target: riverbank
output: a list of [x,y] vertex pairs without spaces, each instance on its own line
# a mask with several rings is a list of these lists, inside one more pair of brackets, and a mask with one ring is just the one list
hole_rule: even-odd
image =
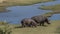
[[57,27],[55,32],[59,34],[60,34],[60,26]]
[[56,14],[60,13],[60,4],[55,4],[57,5],[49,6],[42,6],[38,9],[48,10],[51,10]]
[[45,2],[56,1],[54,0],[8,0],[4,1],[4,2],[0,4],[0,7],[2,5],[3,7],[6,3],[6,6],[13,5],[19,5],[20,6],[21,5],[26,6],[24,5],[29,5],[39,3]]
[[55,13],[53,12],[50,12],[43,14],[43,16],[50,17]]
[[17,28],[13,30],[12,29],[12,34],[59,34],[54,32],[56,31],[57,33],[56,29],[59,25],[60,27],[60,22],[59,24],[60,20],[55,21],[57,20],[54,21],[50,21],[51,25],[47,25],[47,27],[38,26],[37,28]]
[[[12,31],[11,34],[59,34],[55,32],[59,32],[57,31],[56,30],[56,29],[59,25],[60,27],[60,22],[59,24],[60,20],[53,20],[49,22],[52,24],[50,25],[44,24],[48,26],[47,27],[37,26],[39,27],[33,28],[28,27],[24,28],[14,28],[19,26],[21,25],[15,25],[13,24],[8,26],[10,27]],[[1,25],[0,27],[2,27]],[[8,28],[8,27],[7,26],[7,28]]]
[[[0,3],[0,12],[6,12],[6,9],[5,8],[10,6],[23,6],[30,5],[38,3],[46,2],[55,1],[53,0],[5,0],[7,1],[2,1],[4,2]],[[3,8],[3,7],[4,7],[4,8]]]
[[41,6],[40,9],[49,10],[54,10],[52,11],[56,10],[60,10],[60,4],[55,4],[57,5],[49,6]]
[[8,12],[10,11],[5,8],[7,7],[0,7],[0,13],[3,13]]

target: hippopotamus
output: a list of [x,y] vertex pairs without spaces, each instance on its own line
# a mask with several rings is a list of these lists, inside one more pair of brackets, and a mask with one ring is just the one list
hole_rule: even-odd
[[38,25],[43,26],[44,26],[44,23],[50,24],[48,18],[46,16],[40,15],[36,15],[38,16],[34,16],[30,18],[33,19]]
[[37,24],[36,23],[33,19],[29,18],[25,18],[21,20],[22,27],[33,27],[34,26],[35,28]]

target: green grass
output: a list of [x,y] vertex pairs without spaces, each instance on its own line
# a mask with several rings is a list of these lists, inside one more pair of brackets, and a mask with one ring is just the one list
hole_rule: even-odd
[[22,6],[34,4],[42,2],[54,1],[55,0],[8,0],[7,3],[10,3],[12,5],[16,4],[17,5],[24,5]]
[[8,0],[6,1],[2,2],[4,3],[0,3],[0,12],[6,12],[6,9],[4,8],[11,6],[23,6],[30,5],[43,2],[53,1],[55,0]]
[[60,4],[55,4],[57,5],[49,6],[41,6],[40,9],[49,10],[54,10],[52,11],[56,10],[60,10]]
[[54,14],[56,14],[60,13],[60,11],[58,12],[54,12],[56,11],[52,12],[49,12],[41,15],[44,15],[42,16],[50,17]]
[[44,24],[48,26],[46,27],[39,26],[35,28],[30,27],[20,28],[16,28],[12,30],[12,34],[55,34],[55,31],[58,26],[60,26],[60,22],[59,24],[60,20],[56,20],[54,21],[50,21],[51,25]]
[[[0,34],[11,34],[12,31],[10,27],[9,24],[4,24],[2,25],[0,24]],[[1,22],[0,22],[1,23]]]
[[43,16],[50,17],[55,13],[53,12],[50,12],[43,14]]
[[60,34],[60,25],[58,28],[57,26],[55,33],[56,33]]
[[48,10],[52,10],[54,14],[56,14],[60,13],[60,4],[55,4],[57,5],[49,6],[42,6],[38,9]]
[[[46,23],[44,24],[48,26],[47,27],[39,26],[35,27],[37,28],[33,27],[34,28],[30,27],[20,28],[14,28],[20,26],[22,25],[13,24],[1,25],[0,24],[0,28],[2,28],[4,30],[9,29],[8,32],[10,31],[10,27],[12,32],[10,33],[13,34],[58,34],[55,32],[57,27],[60,26],[60,20],[54,20],[49,22],[52,23],[50,25],[46,24]],[[60,31],[56,30],[59,32],[60,32]],[[9,25],[9,26],[8,27],[8,25]]]
[[14,5],[12,6],[17,5],[21,6],[22,4],[22,6],[29,5],[30,5],[43,2],[53,1],[55,0],[8,0],[0,4],[0,6],[6,5],[4,6],[9,6]]

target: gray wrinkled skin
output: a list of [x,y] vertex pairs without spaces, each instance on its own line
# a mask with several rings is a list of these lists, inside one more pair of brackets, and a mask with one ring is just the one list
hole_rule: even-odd
[[36,27],[36,25],[37,25],[35,21],[29,18],[23,18],[25,19],[21,20],[22,27],[34,27],[32,26]]
[[35,21],[38,25],[39,23],[41,27],[42,24],[43,27],[45,22],[48,24],[50,24],[48,18],[46,16],[38,15],[39,16],[34,16],[30,19],[36,20]]

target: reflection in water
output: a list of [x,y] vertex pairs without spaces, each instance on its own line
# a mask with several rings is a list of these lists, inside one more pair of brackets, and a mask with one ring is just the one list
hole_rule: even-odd
[[[11,12],[8,12],[8,13],[0,13],[0,21],[3,21],[5,20],[11,23],[16,24],[19,23],[23,18],[29,18],[36,15],[41,15],[47,13],[47,12],[51,12],[51,10],[41,10],[41,9],[38,9],[38,7],[40,7],[41,5],[53,5],[55,2],[57,4],[59,3],[59,1],[58,2],[54,1],[54,2],[48,2],[48,3],[39,3],[39,4],[30,5],[30,6],[14,6],[14,7],[9,7],[6,9],[11,10]],[[58,19],[60,16],[56,14],[56,15],[54,15],[50,18],[52,20]],[[56,16],[57,15],[57,17]],[[58,16],[59,16],[59,17]],[[54,17],[55,17],[55,18]],[[58,18],[57,18],[58,17]]]

